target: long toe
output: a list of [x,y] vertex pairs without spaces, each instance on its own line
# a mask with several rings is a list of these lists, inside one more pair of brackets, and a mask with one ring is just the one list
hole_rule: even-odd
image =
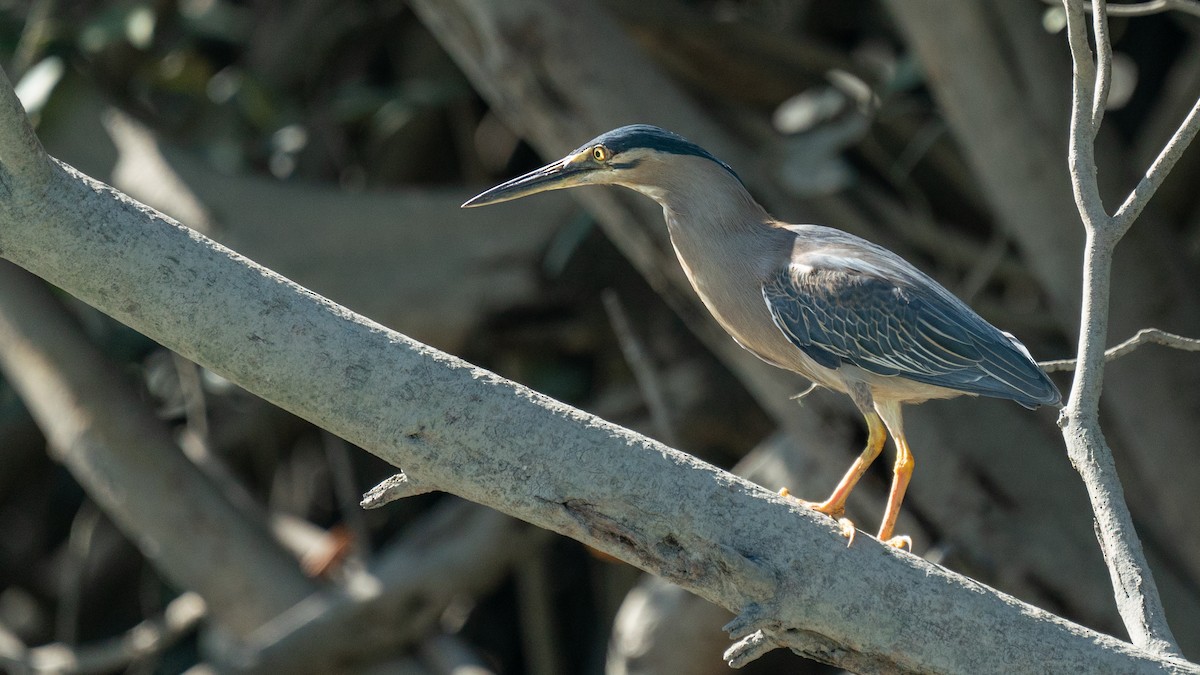
[[837,520],[845,520],[843,517],[845,510],[844,505],[834,504],[828,501],[819,503],[802,500],[797,500],[803,505],[818,512],[829,516]]
[[829,501],[818,503],[800,499],[790,494],[789,490],[785,487],[779,491],[779,495],[792,499],[801,505],[835,519],[839,526],[842,536],[848,539],[847,547],[853,542],[857,530],[853,522],[849,519],[844,517],[844,506],[836,505]]
[[894,536],[882,541],[886,544],[899,549],[903,549],[907,548],[911,553],[912,549],[912,542],[910,537],[906,535],[899,536]]
[[787,497],[806,507],[835,519],[841,519],[845,511],[844,504],[837,504],[831,499],[824,502],[813,502],[796,497],[785,487],[779,491],[780,496]]

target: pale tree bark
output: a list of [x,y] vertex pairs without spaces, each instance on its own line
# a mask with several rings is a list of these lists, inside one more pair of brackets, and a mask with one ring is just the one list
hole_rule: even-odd
[[1194,664],[1153,656],[1119,640],[1089,631],[905,553],[861,538],[849,549],[830,521],[741,479],[406,338],[307,291],[206,238],[47,157],[26,124],[10,86],[0,80],[0,251],[9,259],[200,364],[405,469],[424,482],[567,535],[673,581],[741,615],[732,632],[749,640],[732,658],[746,658],[773,644],[784,644],[827,661],[865,669],[932,672],[1050,671],[1200,672]]

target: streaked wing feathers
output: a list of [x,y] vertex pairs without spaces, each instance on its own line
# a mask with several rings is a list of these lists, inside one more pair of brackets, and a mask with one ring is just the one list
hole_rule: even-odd
[[1012,399],[1030,407],[1057,402],[1059,392],[1014,340],[999,331],[931,280],[906,267],[896,280],[860,261],[822,264],[824,256],[814,256],[793,264],[763,284],[762,293],[777,326],[803,352],[822,366],[833,369],[847,363],[882,376],[895,376],[969,393]]

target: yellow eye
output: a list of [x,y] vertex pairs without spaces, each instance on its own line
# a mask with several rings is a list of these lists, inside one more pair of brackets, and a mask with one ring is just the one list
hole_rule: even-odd
[[601,145],[593,147],[592,155],[595,161],[600,162],[605,162],[611,157],[610,151],[605,147]]

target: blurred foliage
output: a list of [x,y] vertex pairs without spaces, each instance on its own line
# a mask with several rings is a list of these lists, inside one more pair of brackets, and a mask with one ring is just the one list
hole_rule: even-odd
[[[540,160],[490,113],[455,65],[402,1],[181,0],[177,2],[10,0],[0,4],[0,48],[10,77],[26,89],[34,118],[56,116],[54,90],[64,79],[79,78],[170,143],[191,149],[224,172],[269,175],[284,181],[333,183],[347,190],[478,185],[536,165]],[[978,295],[983,307],[1035,342],[1062,347],[1065,338],[1037,317],[1044,299],[1001,240],[1000,262],[980,280],[970,280],[976,259],[994,247],[991,220],[923,84],[923,75],[881,7],[873,2],[812,3],[777,0],[700,0],[663,5],[669,21],[629,1],[609,3],[659,63],[726,122],[749,135],[781,132],[781,181],[796,195],[814,199],[863,184],[954,227],[948,230],[882,233],[917,260]],[[609,419],[650,433],[649,415],[598,298],[602,289],[616,288],[670,391],[679,393],[671,413],[684,449],[729,467],[770,430],[770,424],[733,376],[716,363],[584,215],[565,223],[545,253],[540,294],[481,318],[462,356]],[[0,622],[33,646],[57,639],[72,643],[120,634],[141,619],[158,613],[178,591],[167,586],[44,451],[44,442],[9,387],[1,387],[0,403]],[[76,307],[82,325],[181,435],[202,421],[213,450],[270,512],[293,514],[325,529],[344,524],[355,495],[339,494],[324,433],[205,373],[203,421],[188,416],[179,366],[163,349],[85,308]],[[614,608],[635,578],[628,570],[594,556],[574,542],[560,538],[548,547],[559,658],[575,672],[600,673]],[[1113,23],[1119,47],[1151,65],[1123,73],[1132,96],[1112,118],[1126,133],[1140,123],[1163,83],[1154,79],[1179,52],[1179,25],[1166,17]],[[461,631],[499,673],[524,673],[517,587],[511,579],[489,596],[470,600]],[[358,557],[384,545],[440,497],[427,495],[364,514],[370,540],[355,542]],[[198,658],[195,635],[152,661],[134,665],[129,672],[182,672]],[[360,492],[392,472],[365,452],[352,452],[353,483]],[[1196,191],[1166,188],[1164,209],[1194,212]],[[681,16],[688,21],[694,44],[668,31]],[[1179,232],[1200,257],[1200,229]]]
[[[68,79],[80,79],[173,145],[190,148],[223,172],[269,174],[279,180],[333,183],[350,190],[479,182],[538,160],[493,119],[452,62],[402,2],[95,2],[33,1],[0,6],[0,49],[35,121],[74,113],[56,107],[55,91]],[[633,426],[646,426],[646,412],[597,297],[603,288],[616,287],[636,305],[628,310],[649,323],[654,355],[698,394],[674,412],[693,451],[728,466],[770,429],[765,417],[645,285],[586,217],[565,224],[543,267],[545,293],[481,321],[463,356],[563,400]],[[0,469],[0,622],[31,646],[59,640],[71,645],[120,635],[142,619],[157,616],[177,594],[90,501],[62,467],[50,461],[36,428],[10,387],[0,385],[0,432],[8,452]],[[93,341],[134,380],[181,440],[198,431],[241,484],[273,513],[294,515],[333,533],[343,530],[358,494],[338,494],[324,433],[206,372],[200,380],[203,402],[200,421],[188,415],[188,388],[176,359],[148,339],[65,297]],[[600,672],[612,611],[636,576],[564,538],[546,551],[561,658],[579,672]],[[501,672],[523,672],[517,590],[511,580],[487,597],[470,600],[458,631]],[[371,540],[354,542],[351,558],[367,557],[443,497],[430,495],[362,514]],[[197,636],[193,634],[154,659],[132,665],[128,672],[181,672],[197,661]],[[353,484],[360,494],[392,470],[367,452],[352,452]],[[477,129],[489,130],[481,141],[495,152],[477,153]]]

